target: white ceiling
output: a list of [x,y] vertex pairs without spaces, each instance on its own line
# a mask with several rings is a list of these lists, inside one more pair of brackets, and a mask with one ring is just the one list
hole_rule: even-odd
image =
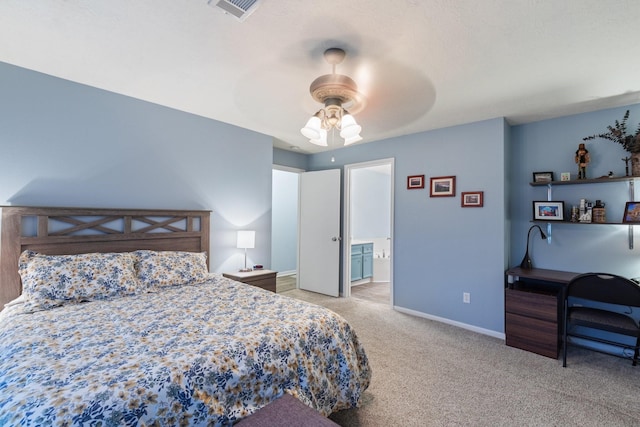
[[355,117],[362,126],[363,143],[428,130],[503,116],[515,124],[640,102],[640,1],[634,0],[265,0],[243,23],[201,0],[4,0],[0,1],[0,61],[217,120],[273,136],[276,147],[310,153],[323,150],[309,143],[298,131],[320,106],[309,96],[309,84],[318,76],[332,72],[321,53],[328,47],[342,47],[348,54],[336,72],[351,76],[368,99],[366,108]]

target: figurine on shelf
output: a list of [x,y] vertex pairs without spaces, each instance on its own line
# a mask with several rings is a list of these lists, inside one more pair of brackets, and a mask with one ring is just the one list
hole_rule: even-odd
[[622,159],[625,163],[625,176],[629,176],[629,162],[631,159],[631,157],[626,157]]
[[590,156],[588,151],[586,148],[584,143],[580,143],[578,149],[575,154],[575,163],[578,164],[578,179],[586,179],[586,168],[590,160]]
[[571,222],[579,222],[579,210],[578,206],[572,206],[570,221]]

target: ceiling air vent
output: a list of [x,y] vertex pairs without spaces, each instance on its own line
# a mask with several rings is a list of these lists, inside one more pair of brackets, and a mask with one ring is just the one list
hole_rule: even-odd
[[255,11],[262,0],[209,0],[208,4],[222,9],[225,13],[230,14],[237,18],[238,20],[243,21],[251,14]]

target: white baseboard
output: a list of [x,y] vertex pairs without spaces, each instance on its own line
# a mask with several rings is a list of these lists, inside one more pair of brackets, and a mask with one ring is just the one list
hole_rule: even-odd
[[490,336],[496,338],[500,339],[505,340],[505,334],[495,331],[486,329],[460,322],[454,321],[453,320],[431,315],[421,312],[396,306],[394,306],[394,310],[407,314],[436,321],[469,330],[478,333]]

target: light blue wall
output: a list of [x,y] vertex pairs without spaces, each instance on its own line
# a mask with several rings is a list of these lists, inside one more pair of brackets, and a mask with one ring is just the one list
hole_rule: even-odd
[[505,196],[504,211],[503,215],[505,219],[503,227],[504,227],[504,246],[509,249],[504,252],[504,265],[510,266],[513,265],[510,256],[509,248],[511,247],[511,239],[512,235],[511,230],[511,214],[509,201],[514,188],[513,181],[508,173],[511,169],[510,165],[512,164],[513,148],[514,143],[513,142],[512,129],[505,120],[503,124],[505,139],[505,153],[503,161],[503,169],[505,172],[505,177],[503,185],[504,185],[504,198]]
[[[557,180],[562,172],[570,172],[574,180],[577,170],[574,160],[575,152],[584,137],[605,132],[608,126],[622,119],[628,108],[631,112],[628,122],[628,131],[632,133],[636,131],[640,122],[640,103],[627,107],[610,109],[570,116],[513,127],[513,151],[510,173],[512,189],[510,203],[512,222],[511,264],[519,264],[525,252],[526,236],[532,216],[532,200],[547,200],[547,187],[533,187],[529,185],[534,171],[553,171]],[[635,249],[628,250],[628,225],[591,225],[553,224],[551,245],[540,238],[538,232],[532,232],[530,251],[535,267],[578,272],[608,272],[630,277],[640,276],[640,234],[635,226]],[[565,201],[565,208],[569,209],[583,198],[593,201],[599,199],[606,203],[606,212],[609,220],[620,222],[629,193],[628,184],[623,182],[601,184],[567,185],[553,187],[553,200]],[[592,158],[586,174],[590,178],[600,177],[612,170],[616,176],[624,176],[625,168],[623,158],[628,156],[621,146],[609,140],[597,139],[585,142]],[[637,200],[640,196],[639,189],[635,193]]]
[[0,204],[47,206],[198,209],[212,210],[211,267],[214,271],[236,270],[242,263],[242,256],[235,247],[235,229],[246,228],[256,229],[256,248],[249,251],[250,261],[270,266],[272,141],[270,137],[219,122],[67,81],[6,64],[0,62]]
[[280,273],[285,272],[295,272],[297,269],[297,244],[298,212],[298,191],[299,173],[277,170],[273,170],[273,194],[272,217],[272,269]]
[[[501,118],[375,142],[308,156],[273,149],[270,137],[204,118],[0,63],[0,200],[1,204],[141,208],[213,209],[211,245],[213,271],[238,269],[243,258],[235,247],[235,229],[256,229],[256,249],[249,251],[249,262],[271,266],[271,183],[273,163],[309,170],[340,168],[348,164],[395,157],[395,243],[394,288],[396,305],[407,309],[503,333],[503,269],[520,263],[531,216],[531,200],[546,200],[545,188],[528,186],[533,171],[576,172],[572,157],[582,137],[606,130],[606,126],[623,117],[625,107],[511,127]],[[554,225],[551,246],[540,239],[532,240],[532,255],[537,267],[581,272],[599,270],[630,276],[639,276],[640,234],[634,250],[627,249],[627,227],[618,225]],[[624,182],[598,185],[565,186],[554,191],[555,198],[571,204],[582,198],[605,200],[609,218],[619,220],[629,192]],[[604,175],[610,170],[623,175],[625,151],[610,141],[590,141],[590,176]],[[418,174],[432,176],[455,175],[457,180],[456,198],[430,198],[427,190],[406,190],[406,176]],[[484,208],[460,208],[460,191],[485,191]],[[629,123],[632,132],[640,121],[640,105],[632,105]],[[471,304],[462,304],[462,292],[471,292]]]
[[[399,307],[498,332],[504,331],[504,271],[506,267],[505,186],[505,126],[502,118],[343,148],[329,152],[311,155],[308,163],[311,170],[338,168],[342,165],[395,157],[394,253],[394,302]],[[406,176],[425,174],[428,186],[430,177],[456,175],[456,197],[430,198],[428,187],[423,190],[406,190]],[[461,208],[460,191],[484,191],[485,200],[483,208]],[[462,304],[462,292],[471,292],[471,304]]]
[[273,151],[273,163],[277,165],[285,166],[302,170],[308,170],[308,156],[304,154],[291,151],[274,148]]
[[390,213],[391,209],[390,202],[391,188],[389,175],[378,172],[366,168],[356,169],[351,171],[351,237],[355,239],[382,238],[390,237]]

